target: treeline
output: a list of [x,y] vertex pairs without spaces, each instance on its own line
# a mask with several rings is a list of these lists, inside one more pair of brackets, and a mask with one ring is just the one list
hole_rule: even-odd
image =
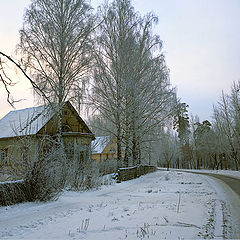
[[213,108],[212,121],[205,120],[201,123],[198,117],[189,117],[186,104],[182,103],[178,105],[178,109],[175,116],[174,123],[174,127],[177,131],[177,135],[171,134],[165,134],[161,150],[159,151],[160,157],[159,165],[162,165],[166,167],[188,168],[222,169],[230,169],[239,170],[240,148],[240,97],[239,93],[240,87],[240,81],[238,81],[233,83],[229,95],[223,92],[218,103]]

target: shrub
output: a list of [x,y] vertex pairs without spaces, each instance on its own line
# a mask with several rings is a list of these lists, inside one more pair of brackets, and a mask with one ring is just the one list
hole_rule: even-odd
[[26,176],[25,180],[25,184],[26,184],[29,192],[31,193],[29,201],[35,201],[37,200],[42,201],[46,201],[56,199],[59,194],[65,185],[66,178],[66,174],[64,169],[65,161],[64,152],[60,145],[59,147],[52,148],[46,155],[41,156],[35,161],[31,169]]
[[19,181],[7,182],[0,183],[0,204],[1,206],[5,206],[23,202],[28,200],[29,195],[28,188],[23,180]]

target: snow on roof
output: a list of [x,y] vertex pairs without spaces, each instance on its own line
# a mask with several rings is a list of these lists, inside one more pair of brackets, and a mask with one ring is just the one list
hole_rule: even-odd
[[102,152],[107,145],[110,141],[111,137],[110,139],[110,136],[104,136],[100,137],[96,137],[96,139],[91,143],[92,151],[93,154],[98,154],[102,153]]
[[39,107],[35,107],[11,111],[0,120],[0,138],[5,138],[19,136],[31,135],[35,134],[50,120],[53,115],[46,106],[37,106]]

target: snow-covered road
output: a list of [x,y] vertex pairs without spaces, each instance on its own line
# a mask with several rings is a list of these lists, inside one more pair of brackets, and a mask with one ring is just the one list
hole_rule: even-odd
[[220,186],[216,188],[217,195],[219,196],[227,202],[231,213],[231,217],[233,225],[232,226],[232,235],[234,239],[240,239],[240,178],[240,173],[235,171],[233,175],[231,176],[230,172],[225,172],[225,174],[214,173],[208,172],[203,173],[199,173],[197,174],[202,174],[212,178],[214,183],[214,186],[218,185]]
[[108,186],[103,186],[100,190],[85,192],[65,192],[58,201],[45,203],[26,203],[13,206],[4,207],[0,207],[0,239],[87,239],[91,240],[140,239],[179,239],[186,238],[190,239],[203,238],[215,238],[217,239],[233,237],[231,210],[226,193],[221,184],[210,178],[205,176],[188,173],[176,172],[159,171],[154,173],[143,176],[137,179]]

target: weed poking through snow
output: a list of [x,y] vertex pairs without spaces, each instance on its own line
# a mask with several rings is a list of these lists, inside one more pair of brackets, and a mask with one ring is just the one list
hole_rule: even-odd
[[181,192],[179,192],[179,195],[177,207],[177,213],[179,213],[180,204],[181,198]]
[[151,226],[147,223],[144,223],[143,227],[141,227],[137,228],[137,233],[136,231],[137,238],[143,239],[144,238],[148,238],[149,240],[150,236],[154,236],[156,233],[156,231],[152,229],[148,228]]
[[82,221],[81,229],[80,227],[78,232],[84,231],[88,231],[87,230],[89,226],[89,223],[90,219],[88,218]]

